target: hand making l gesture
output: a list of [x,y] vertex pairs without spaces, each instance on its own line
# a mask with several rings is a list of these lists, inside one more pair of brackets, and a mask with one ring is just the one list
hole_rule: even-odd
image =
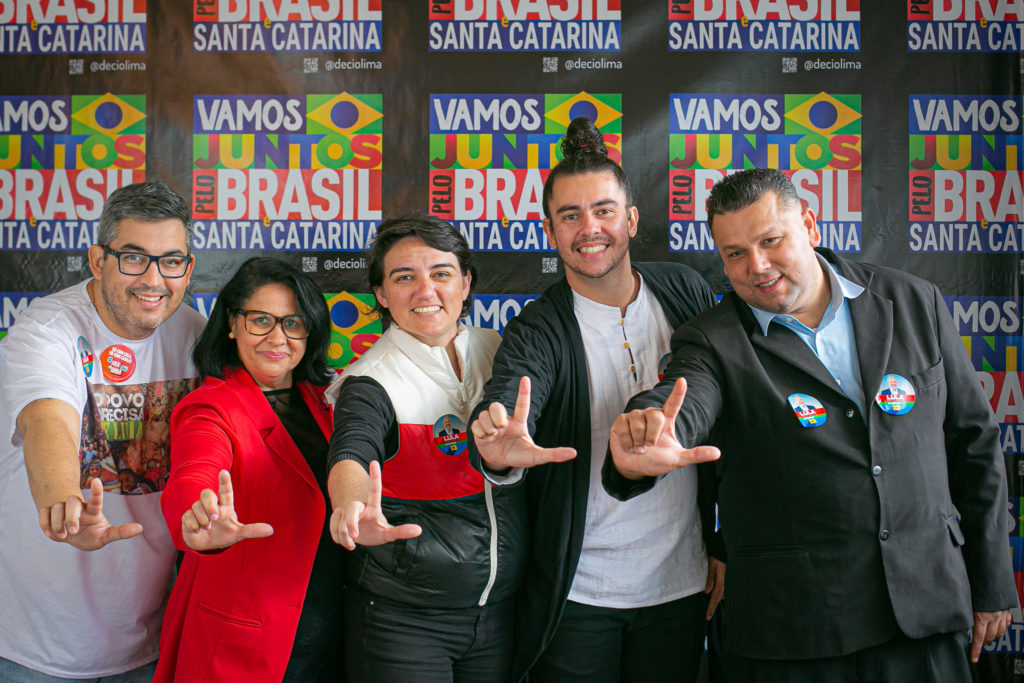
[[626,478],[637,479],[647,476],[659,476],[685,466],[717,460],[721,454],[718,448],[710,446],[701,446],[691,449],[683,448],[675,436],[675,420],[683,404],[687,387],[685,379],[678,378],[669,397],[662,408],[648,408],[619,415],[614,422],[611,431],[609,445],[616,469]]
[[366,501],[353,501],[335,508],[330,519],[330,530],[333,541],[352,551],[356,544],[367,546],[380,545],[402,539],[412,538],[420,535],[421,527],[414,524],[390,525],[385,517],[381,508],[382,482],[380,464],[373,460],[369,466],[369,491]]
[[263,523],[244,524],[239,521],[234,506],[232,482],[228,470],[220,470],[218,477],[218,493],[208,488],[202,491],[199,498],[182,516],[182,533],[185,544],[190,548],[197,551],[206,551],[226,548],[241,540],[266,537],[275,533],[269,524]]
[[77,496],[70,496],[64,503],[59,503],[40,509],[38,519],[40,528],[47,537],[58,542],[64,542],[80,550],[96,550],[116,540],[129,539],[142,533],[143,529],[142,525],[135,523],[120,525],[111,525],[102,510],[103,494],[102,480],[95,476],[90,483],[90,493],[87,503]]
[[509,468],[527,468],[546,463],[568,461],[576,456],[576,450],[568,447],[544,448],[536,445],[530,435],[527,427],[530,407],[530,378],[522,376],[513,413],[510,419],[503,403],[493,402],[487,410],[481,412],[471,426],[477,448],[482,458],[490,468],[497,470]]

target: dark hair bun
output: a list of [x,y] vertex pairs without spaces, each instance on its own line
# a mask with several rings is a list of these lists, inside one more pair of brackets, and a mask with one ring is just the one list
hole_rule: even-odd
[[603,135],[590,120],[584,117],[578,117],[571,122],[561,143],[563,158],[569,158],[577,155],[592,154],[607,157],[608,153],[603,141]]

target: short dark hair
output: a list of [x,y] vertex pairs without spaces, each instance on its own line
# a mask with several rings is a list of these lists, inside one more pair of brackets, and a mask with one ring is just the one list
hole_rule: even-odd
[[191,210],[188,202],[172,188],[157,179],[128,185],[120,188],[111,193],[104,204],[98,224],[97,243],[103,246],[108,246],[116,239],[120,222],[126,218],[152,222],[170,219],[179,219],[185,228],[186,238],[186,253],[191,253],[193,232]]
[[713,227],[713,216],[741,210],[757,202],[768,192],[774,192],[783,207],[801,206],[800,200],[790,179],[778,169],[747,169],[726,176],[713,186],[706,203],[709,228]]
[[308,333],[305,353],[293,372],[293,379],[319,385],[327,385],[331,374],[327,366],[327,349],[330,338],[330,323],[329,312],[322,292],[310,277],[288,263],[272,257],[255,257],[245,261],[220,292],[207,324],[193,351],[193,359],[202,377],[223,377],[225,369],[244,367],[237,352],[237,342],[227,337],[231,327],[231,318],[260,287],[272,284],[285,286],[295,293],[299,314],[306,322]]
[[[371,249],[368,254],[367,278],[371,293],[384,284],[384,260],[386,255],[397,242],[407,237],[416,237],[430,247],[442,251],[451,253],[456,256],[462,274],[471,273],[470,292],[463,303],[461,314],[463,317],[469,314],[472,300],[472,292],[478,279],[471,252],[465,239],[448,221],[426,214],[417,212],[384,221],[379,227]],[[391,324],[392,318],[388,310],[376,301],[373,309],[380,319],[385,328]]]
[[603,140],[603,135],[590,120],[584,117],[578,117],[571,122],[561,142],[562,160],[550,171],[544,185],[542,201],[544,216],[550,220],[551,214],[549,207],[555,180],[562,176],[571,176],[594,172],[608,171],[612,173],[625,195],[627,209],[634,205],[631,186],[625,172],[619,164],[608,157],[608,152]]

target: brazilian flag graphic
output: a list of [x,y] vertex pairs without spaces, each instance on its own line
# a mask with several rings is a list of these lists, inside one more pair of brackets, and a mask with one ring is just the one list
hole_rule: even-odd
[[372,294],[354,294],[344,291],[336,294],[326,294],[325,298],[328,306],[331,323],[331,337],[328,349],[328,363],[330,367],[340,371],[362,355],[382,334],[382,324],[372,312],[375,300]]

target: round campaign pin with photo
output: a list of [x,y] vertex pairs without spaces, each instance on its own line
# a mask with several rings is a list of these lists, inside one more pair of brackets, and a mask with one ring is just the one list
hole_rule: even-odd
[[787,399],[801,426],[805,428],[812,428],[819,427],[825,424],[827,420],[827,413],[820,401],[810,395],[799,393],[795,393],[790,395]]
[[136,365],[136,359],[133,352],[127,347],[116,343],[104,349],[100,356],[100,363],[103,375],[110,382],[119,383],[128,380],[134,372]]
[[456,456],[461,455],[466,451],[468,442],[465,424],[456,416],[452,414],[445,414],[435,422],[432,429],[434,444],[442,454],[449,456]]
[[94,362],[93,352],[88,342],[84,337],[80,336],[77,340],[77,348],[82,368],[86,378],[91,378]]
[[916,397],[913,385],[905,378],[896,374],[887,374],[883,378],[875,398],[875,402],[883,412],[893,415],[904,415],[913,409]]

